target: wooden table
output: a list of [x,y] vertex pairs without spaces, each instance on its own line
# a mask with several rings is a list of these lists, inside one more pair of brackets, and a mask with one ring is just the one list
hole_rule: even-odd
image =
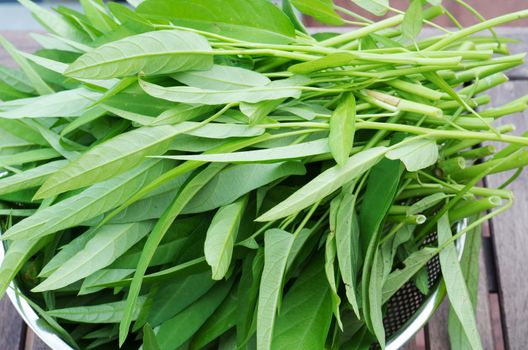
[[[528,348],[528,231],[528,173],[525,172],[512,187],[515,192],[516,200],[512,209],[483,227],[483,249],[480,258],[481,267],[477,316],[485,350],[498,349],[522,350]],[[31,350],[41,350],[48,349],[23,323],[5,297],[0,303],[0,350],[22,349]],[[447,333],[447,316],[448,306],[445,302],[439,311],[424,329],[416,336],[414,341],[408,345],[408,349],[446,350],[450,348]],[[528,94],[528,65],[509,72],[511,81],[495,89],[491,93],[495,105],[500,105],[512,99]],[[522,44],[512,46],[512,52],[528,52],[528,29],[514,28],[499,29],[500,34],[522,40]],[[4,32],[3,34],[22,50],[31,51],[37,47],[35,42],[24,33],[18,32]],[[503,123],[515,123],[518,127],[518,133],[528,129],[528,112],[503,119]],[[507,179],[506,175],[490,176],[485,180],[492,186],[498,186]],[[5,52],[0,51],[0,63],[10,64]]]

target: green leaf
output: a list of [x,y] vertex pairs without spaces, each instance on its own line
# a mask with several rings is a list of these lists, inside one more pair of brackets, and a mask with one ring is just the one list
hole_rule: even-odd
[[317,155],[326,154],[330,152],[327,139],[312,141],[297,144],[260,150],[247,151],[227,153],[203,154],[197,155],[186,155],[164,156],[162,158],[181,160],[192,160],[210,162],[241,163],[266,162],[271,161],[278,161],[299,158],[303,158]]
[[174,221],[181,213],[184,208],[198,191],[208,183],[225,165],[223,164],[212,164],[193,177],[181,191],[171,206],[167,208],[149,236],[146,242],[139,261],[131,284],[127,301],[127,308],[125,314],[120,323],[119,341],[122,346],[128,334],[129,328],[132,321],[133,309],[139,295],[143,281],[145,273],[160,243]]
[[323,172],[292,195],[276,206],[256,219],[258,221],[270,221],[279,219],[300,211],[306,208],[329,195],[346,183],[358,177],[377,163],[383,156],[386,151],[386,147],[378,147],[363,151],[349,158],[345,165],[341,167],[333,167]]
[[101,284],[123,279],[133,274],[135,270],[133,269],[102,269],[85,278],[78,294],[79,296],[99,292],[105,288],[93,286]]
[[241,219],[245,209],[246,209],[247,197],[244,197],[236,202],[222,207],[216,213],[207,232],[204,248],[205,257],[207,262],[212,267],[212,280],[218,280],[224,278],[230,267],[233,250]]
[[152,328],[149,324],[146,324],[143,328],[143,349],[146,350],[161,350],[161,348],[156,339],[155,333],[154,332]]
[[[98,99],[102,94],[82,88],[77,89],[68,90],[50,94],[44,96],[21,99],[14,101],[0,103],[0,118],[18,119],[21,118],[45,118],[68,117],[78,117],[92,104],[94,99]],[[16,104],[11,103],[16,101]]]
[[242,102],[255,103],[268,100],[277,100],[285,98],[300,98],[302,90],[302,85],[306,84],[309,80],[303,76],[296,75],[286,79],[272,81],[268,85],[236,90],[225,90],[203,89],[198,87],[182,86],[178,86],[166,87],[140,80],[140,85],[146,93],[154,97],[170,101],[191,104],[217,105]]
[[319,116],[330,116],[332,112],[324,106],[316,104],[311,103],[307,103],[296,101],[292,101],[292,103],[285,104],[278,107],[278,111],[285,111],[300,117],[306,120],[312,120]]
[[[359,269],[360,254],[359,237],[360,234],[359,229],[355,206],[356,202],[356,196],[345,191],[341,196],[339,201],[335,210],[335,230],[337,257],[342,280],[345,285],[346,296],[355,314],[359,317],[359,305],[357,299],[357,273]],[[335,201],[330,205],[334,206]]]
[[437,162],[439,155],[438,146],[434,140],[421,138],[408,143],[406,142],[400,146],[396,145],[396,148],[388,151],[386,157],[393,160],[398,159],[402,161],[408,171],[413,172],[429,167]]
[[445,193],[435,193],[426,197],[425,197],[414,203],[406,210],[406,215],[414,215],[419,214],[433,207],[439,203],[443,200],[448,197]]
[[[262,275],[258,302],[257,323],[257,349],[268,350],[272,349],[273,332],[275,325],[276,315],[282,288],[283,287],[286,264],[292,245],[294,238],[292,234],[279,229],[267,230],[264,237],[265,245],[264,269]],[[326,284],[326,281],[321,282]]]
[[232,285],[232,279],[228,282],[219,282],[216,287],[186,309],[171,319],[163,323],[159,328],[156,337],[162,349],[166,350],[177,349],[192,337],[206,322],[221,304],[228,294]]
[[385,346],[385,333],[383,325],[381,305],[383,305],[382,298],[382,282],[383,271],[380,265],[382,263],[378,251],[378,246],[383,222],[396,195],[403,169],[400,162],[384,159],[371,170],[360,210],[359,222],[360,226],[360,239],[365,256],[361,275],[363,314],[365,322],[371,333],[375,334],[382,348]]
[[[459,262],[457,252],[454,243],[449,243],[439,254],[441,270],[447,293],[452,309],[456,315],[462,327],[472,349],[483,349],[478,331],[477,323],[475,313]],[[448,215],[444,214],[438,221],[438,243],[439,247],[452,238],[451,226],[449,222]]]
[[117,225],[107,225],[100,228],[86,244],[83,248],[52,273],[49,277],[32,290],[34,292],[40,292],[59,289],[67,286],[90,275],[95,272],[108,266],[150,232],[153,224],[147,221],[147,222]]
[[177,135],[185,131],[187,127],[163,125],[163,126],[139,128],[119,135],[104,143],[97,146],[86,152],[82,156],[54,174],[44,183],[35,196],[35,198],[47,198],[71,190],[91,185],[123,173],[144,161],[146,156],[162,154],[169,149],[171,140]]
[[340,314],[340,308],[341,300],[338,294],[338,284],[336,283],[336,279],[335,270],[334,266],[337,253],[336,249],[335,234],[334,232],[330,232],[330,233],[327,237],[325,247],[325,270],[327,281],[331,289],[332,307],[333,312],[339,327],[342,332],[343,326]]
[[385,349],[386,337],[383,321],[382,296],[382,291],[384,270],[383,266],[384,262],[380,253],[379,249],[376,249],[372,262],[372,267],[370,273],[370,277],[368,285],[368,300],[368,305],[364,305],[365,318],[369,317],[367,322],[370,322],[372,330],[376,337],[381,349]]
[[[463,273],[470,297],[472,307],[476,312],[477,306],[479,285],[480,263],[480,256],[482,241],[482,226],[478,225],[475,229],[470,231],[466,236],[464,244],[464,251],[460,262],[462,273]],[[453,309],[450,307],[448,319],[448,330],[450,341],[452,348],[467,350],[471,349],[471,343],[467,338],[463,326],[460,322]]]
[[41,277],[48,277],[58,269],[62,267],[65,263],[81,251],[86,245],[95,235],[98,231],[93,228],[91,228],[76,237],[68,243],[60,248],[60,249],[46,265],[42,269],[38,276]]
[[[120,319],[122,318],[126,302],[124,301],[119,301],[110,303],[91,306],[82,306],[59,309],[49,311],[46,313],[50,316],[80,323],[92,323],[96,324],[119,323]],[[140,297],[135,305],[133,317],[135,319],[137,318],[142,307],[146,300],[146,297]]]
[[107,79],[132,75],[141,72],[146,75],[156,75],[188,70],[206,70],[213,66],[213,57],[204,53],[209,53],[211,49],[206,39],[197,34],[175,30],[162,30],[132,36],[103,45],[83,55],[67,68],[65,75],[75,78],[96,79]]
[[355,4],[367,11],[377,16],[381,16],[385,15],[388,11],[389,4],[389,0],[352,0]]
[[296,30],[297,30],[303,33],[308,34],[308,30],[307,30],[302,22],[302,16],[299,16],[295,11],[292,5],[290,0],[283,0],[282,3],[282,10],[288,17],[294,26]]
[[18,0],[23,6],[30,10],[34,17],[46,30],[59,36],[74,40],[72,41],[84,42],[88,41],[88,37],[84,33],[69,22],[66,19],[59,15],[41,7],[29,0]]
[[293,41],[295,36],[295,30],[287,16],[269,1],[263,0],[232,0],[228,2],[220,0],[179,0],[175,1],[155,0],[146,0],[138,7],[137,12],[149,19],[166,22],[168,18],[177,25],[193,28],[220,35],[245,41],[272,44],[287,44]]
[[353,94],[349,93],[341,101],[332,115],[330,121],[329,146],[333,156],[339,166],[343,166],[347,161],[352,150],[355,130],[356,110],[356,102]]
[[40,186],[51,175],[69,163],[65,160],[59,160],[44,164],[40,166],[6,177],[0,179],[0,195],[11,193]]
[[35,94],[35,89],[25,80],[27,79],[23,72],[20,71],[13,68],[5,67],[0,65],[0,80],[14,89],[20,92],[28,94]]
[[215,285],[215,281],[212,281],[210,277],[210,271],[203,271],[203,272],[191,274],[187,276],[180,277],[160,286],[155,298],[148,317],[148,322],[156,327],[162,324],[166,321],[174,317],[184,310],[189,307],[210,290]]
[[235,326],[236,322],[237,310],[238,302],[239,302],[237,294],[231,293],[222,304],[200,329],[194,336],[190,346],[190,350],[195,350],[202,349],[207,345]]
[[260,164],[241,164],[231,166],[223,170],[211,181],[204,186],[189,202],[182,213],[187,214],[209,211],[231,203],[247,193],[281,178],[294,175],[304,175],[306,171],[303,165],[299,162],[284,162],[282,163]]
[[341,16],[336,12],[334,8],[334,4],[332,0],[291,0],[292,4],[302,13],[312,17],[321,22],[326,24],[337,25],[342,25],[346,23]]
[[[4,48],[14,60],[22,69],[24,73],[27,77],[31,83],[32,87],[41,95],[51,94],[55,92],[42,78],[34,69],[20,52],[8,41],[0,34],[0,45],[4,47]],[[25,2],[26,0],[20,0]]]
[[175,73],[171,75],[172,78],[186,85],[203,89],[220,90],[236,90],[253,87],[264,86],[270,83],[270,79],[264,75],[254,71],[242,68],[222,65],[213,65],[212,69],[205,71],[196,71]]
[[36,239],[82,223],[120,205],[146,184],[157,178],[169,168],[171,164],[155,161],[146,161],[141,166],[137,167],[126,173],[88,188],[79,194],[70,197],[49,207],[39,210],[32,216],[21,221],[6,231],[2,239],[22,239],[29,238]]
[[[51,242],[52,237],[50,236],[41,239],[21,240],[15,241],[9,244],[9,246],[0,266],[0,298],[2,297],[12,281],[30,258],[44,247]],[[0,249],[4,249],[4,247],[0,247]]]
[[424,267],[429,260],[435,256],[437,252],[435,248],[424,248],[410,255],[402,262],[403,268],[397,269],[389,275],[383,287],[383,303],[385,303],[414,276]]
[[39,149],[36,149],[23,152],[19,152],[14,155],[8,155],[0,156],[0,167],[13,166],[21,165],[38,161],[55,159],[61,156],[60,154],[54,150],[50,148],[43,148]]
[[94,0],[79,0],[83,8],[84,12],[93,26],[104,33],[111,32],[119,27],[117,23],[108,15],[105,8],[101,4]]
[[297,349],[316,350],[324,349],[327,337],[329,332],[332,319],[332,307],[330,295],[330,289],[325,277],[325,273],[323,267],[323,262],[321,258],[316,258],[312,262],[302,273],[289,292],[287,293],[282,305],[281,312],[277,319],[271,348],[279,350]]
[[422,0],[411,0],[408,8],[405,12],[404,18],[402,24],[402,33],[404,37],[410,40],[416,40],[421,31],[423,25],[422,6]]
[[237,345],[242,346],[248,338],[252,335],[255,330],[255,315],[258,299],[259,287],[263,270],[264,260],[264,251],[261,247],[253,256],[251,253],[247,255],[242,264],[242,273],[238,288],[238,301],[236,326],[237,338]]

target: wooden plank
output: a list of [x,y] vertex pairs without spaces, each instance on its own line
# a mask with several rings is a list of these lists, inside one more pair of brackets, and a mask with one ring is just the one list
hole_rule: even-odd
[[[498,274],[498,282],[504,334],[507,349],[525,349],[528,342],[528,318],[526,314],[528,307],[528,264],[527,256],[528,246],[528,236],[525,231],[528,226],[528,174],[526,170],[509,188],[515,192],[515,199],[513,207],[505,213],[493,219],[491,239],[493,240]],[[495,105],[499,105],[528,93],[528,81],[513,81],[496,88],[491,93]],[[528,112],[511,117],[507,117],[500,120],[501,124],[514,122],[517,127],[517,134],[528,129]],[[509,178],[509,174],[499,174],[488,177],[488,186],[497,187]]]
[[0,349],[20,349],[23,347],[24,343],[25,326],[22,320],[18,315],[16,311],[7,297],[0,300]]
[[28,330],[26,336],[25,350],[51,350],[43,341],[38,338],[34,332],[29,329]]

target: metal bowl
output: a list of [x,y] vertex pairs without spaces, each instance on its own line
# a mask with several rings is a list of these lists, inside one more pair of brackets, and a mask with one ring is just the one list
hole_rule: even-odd
[[[410,283],[400,290],[393,298],[398,297],[399,292],[399,301],[394,308],[391,309],[385,317],[385,322],[392,317],[397,319],[397,323],[401,323],[397,330],[389,334],[389,339],[387,343],[386,350],[397,350],[402,348],[428,321],[433,315],[444,299],[446,292],[437,268],[428,266],[430,279],[433,285],[429,296],[422,296],[422,300],[411,315],[401,318],[401,314],[409,313],[408,309],[402,309],[407,305],[415,304],[418,291],[413,289]],[[49,326],[20,295],[21,292],[13,281],[6,294],[21,317],[39,338],[53,350],[73,350],[73,348],[65,342],[56,334],[51,331]],[[456,245],[460,259],[464,248],[465,236],[457,240]],[[459,232],[467,226],[467,219],[457,224],[457,232]],[[0,243],[0,265],[4,258],[4,246]],[[432,261],[433,266],[436,263]]]

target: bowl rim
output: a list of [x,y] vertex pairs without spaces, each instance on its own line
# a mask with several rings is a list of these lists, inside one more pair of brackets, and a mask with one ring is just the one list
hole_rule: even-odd
[[[402,348],[419,330],[423,328],[443,301],[446,294],[445,286],[441,277],[433,292],[429,295],[416,312],[413,317],[404,324],[397,333],[390,338],[386,346],[386,350],[397,350]],[[22,293],[13,280],[10,284],[6,294],[17,312],[34,333],[47,345],[54,350],[75,350],[56,334],[40,324],[41,318],[25,299],[19,295]],[[461,259],[465,244],[465,234],[456,241],[459,260]],[[464,219],[457,224],[456,232],[460,232],[468,226],[468,219]],[[4,244],[0,244],[0,264],[3,260],[5,255],[5,248]]]

